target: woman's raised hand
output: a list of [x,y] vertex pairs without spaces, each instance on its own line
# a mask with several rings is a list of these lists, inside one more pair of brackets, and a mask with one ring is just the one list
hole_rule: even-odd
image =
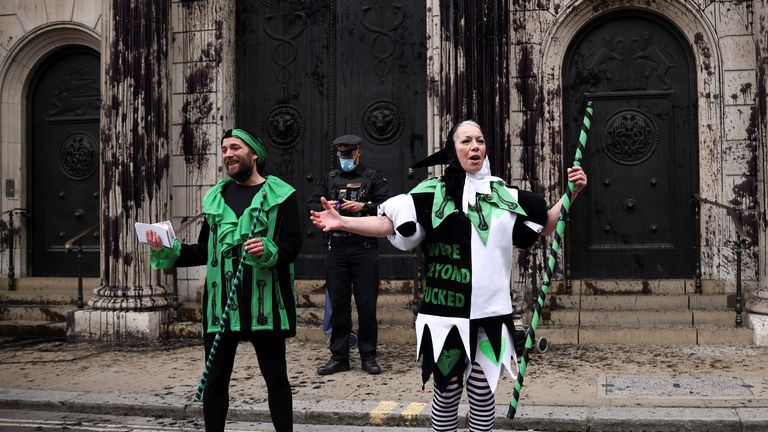
[[572,198],[573,198],[586,187],[588,182],[586,172],[579,166],[569,167],[567,171],[568,173],[568,180],[574,183],[575,185]]
[[342,221],[341,217],[332,204],[323,197],[321,197],[320,202],[324,209],[322,212],[310,211],[310,219],[314,226],[326,232],[330,231],[337,230],[342,226]]

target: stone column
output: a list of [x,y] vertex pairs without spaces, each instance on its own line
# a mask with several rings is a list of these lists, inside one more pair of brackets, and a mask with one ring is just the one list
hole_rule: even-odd
[[104,0],[102,54],[103,73],[101,135],[102,170],[101,175],[101,286],[95,290],[96,297],[88,302],[92,310],[76,311],[70,321],[69,336],[76,339],[92,339],[110,342],[142,341],[157,338],[162,315],[167,306],[166,291],[160,284],[160,273],[150,269],[147,245],[137,243],[134,222],[156,222],[169,218],[169,77],[168,70],[170,23],[170,2],[166,0],[149,2],[129,0]]

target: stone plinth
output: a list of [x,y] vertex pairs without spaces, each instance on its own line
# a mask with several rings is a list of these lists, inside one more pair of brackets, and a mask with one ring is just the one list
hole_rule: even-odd
[[753,344],[757,346],[768,346],[768,315],[749,314],[750,327],[752,328],[753,340]]
[[155,341],[159,338],[163,311],[137,311],[85,310],[77,310],[67,312],[67,341],[92,341],[114,343],[143,343]]
[[768,346],[768,288],[763,288],[753,293],[752,299],[747,302],[746,308],[749,312],[750,325],[753,332],[753,344],[760,346]]

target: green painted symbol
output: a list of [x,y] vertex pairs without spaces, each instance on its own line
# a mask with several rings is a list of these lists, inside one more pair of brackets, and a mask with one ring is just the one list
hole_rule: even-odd
[[461,349],[452,349],[451,351],[443,350],[438,360],[437,365],[440,370],[446,377],[460,359],[461,355]]
[[489,339],[485,339],[480,342],[480,351],[490,360],[497,366],[500,364],[501,360],[504,356],[507,344],[506,338],[502,337],[501,340],[501,346],[498,360],[496,357],[492,346]]

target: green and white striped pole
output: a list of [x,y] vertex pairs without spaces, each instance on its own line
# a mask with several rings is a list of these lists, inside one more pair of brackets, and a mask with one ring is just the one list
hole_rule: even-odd
[[[221,337],[227,326],[229,319],[229,311],[236,293],[237,287],[241,280],[246,252],[243,244],[237,271],[229,289],[227,300],[224,307],[223,312],[218,331],[215,337],[210,351],[208,355],[203,373],[200,379],[194,401],[199,402],[202,398],[206,383]],[[259,216],[267,193],[262,191],[260,199],[253,215],[253,223],[247,239],[253,238],[256,233]]]
[[[572,194],[575,187],[574,183],[569,180],[562,202],[555,233],[551,246],[547,265],[537,301],[533,307],[533,316],[529,327],[526,333],[526,340],[512,398],[507,417],[513,419],[516,413],[526,370],[529,360],[529,354],[534,345],[535,333],[539,323],[541,311],[544,305],[550,286],[551,277],[556,265],[558,255],[565,228],[565,219],[570,208]],[[592,103],[588,102],[583,120],[576,151],[573,166],[580,166],[587,139],[587,135],[590,127],[593,110]]]

